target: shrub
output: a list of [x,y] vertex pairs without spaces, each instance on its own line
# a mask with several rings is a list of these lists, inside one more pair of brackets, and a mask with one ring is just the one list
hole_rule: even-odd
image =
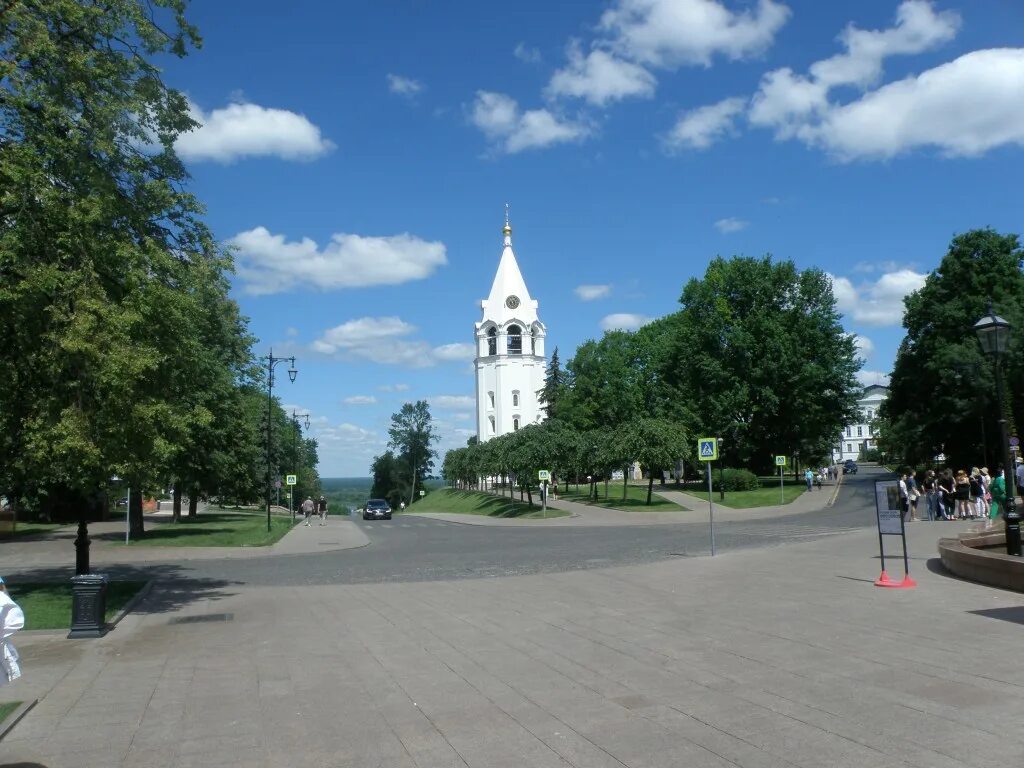
[[736,491],[743,491],[759,489],[761,485],[757,476],[750,470],[726,468],[720,473],[712,469],[713,489],[718,492],[724,486],[725,492]]

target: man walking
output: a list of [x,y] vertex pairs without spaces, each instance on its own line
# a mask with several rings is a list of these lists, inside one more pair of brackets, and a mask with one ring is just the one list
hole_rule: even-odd
[[315,507],[314,503],[311,497],[307,496],[301,507],[304,517],[306,527],[311,527],[310,519]]
[[326,525],[326,519],[328,508],[327,501],[324,495],[320,495],[317,505],[320,526]]

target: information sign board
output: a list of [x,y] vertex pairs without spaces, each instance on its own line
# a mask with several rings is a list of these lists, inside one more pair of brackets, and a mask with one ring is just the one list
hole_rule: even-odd
[[787,460],[786,456],[780,455],[775,455],[775,465],[781,467],[786,466]]
[[293,486],[297,484],[297,476],[294,474],[287,474],[286,477],[286,484],[289,486]]
[[698,458],[702,461],[718,461],[718,439],[715,437],[701,437],[698,441]]
[[538,481],[550,481],[551,477],[551,474],[549,470],[538,470]]
[[904,525],[902,512],[900,504],[898,481],[876,481],[875,486],[877,521],[880,535],[904,535]]

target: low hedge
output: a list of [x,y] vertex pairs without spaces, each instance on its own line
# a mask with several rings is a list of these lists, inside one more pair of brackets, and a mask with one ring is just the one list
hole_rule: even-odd
[[714,470],[712,472],[713,489],[718,492],[724,487],[725,492],[757,490],[762,486],[756,474],[746,469],[738,469],[726,468],[720,473]]

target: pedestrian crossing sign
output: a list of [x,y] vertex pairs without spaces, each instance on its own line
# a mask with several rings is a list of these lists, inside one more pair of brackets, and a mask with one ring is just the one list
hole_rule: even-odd
[[295,474],[287,474],[286,477],[286,484],[289,486],[293,486],[297,484],[297,478]]
[[715,437],[701,437],[698,441],[698,456],[700,461],[714,461],[718,460],[718,439]]
[[775,458],[775,465],[781,467],[786,466],[787,462],[786,456],[781,455],[777,455]]

